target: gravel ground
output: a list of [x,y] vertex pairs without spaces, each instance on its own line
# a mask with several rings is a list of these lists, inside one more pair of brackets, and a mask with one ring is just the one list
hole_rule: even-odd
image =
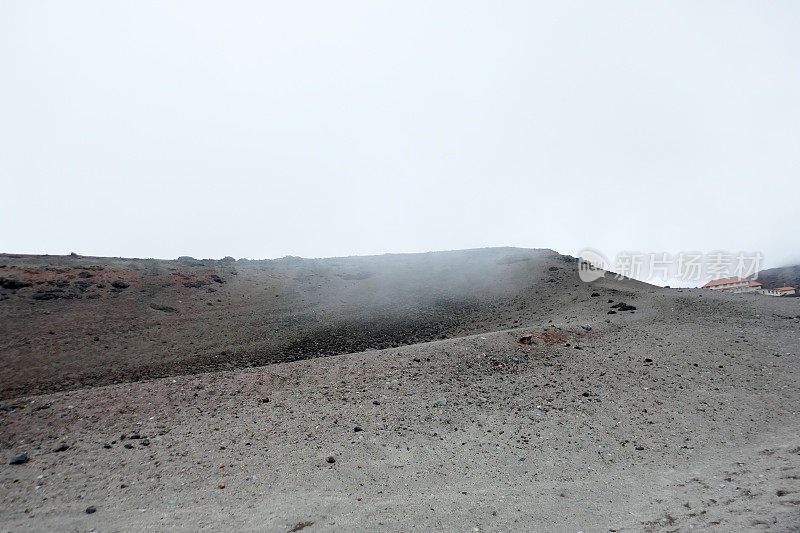
[[272,261],[157,260],[59,256],[0,255],[0,399],[183,374],[257,366],[278,362],[401,346],[475,333],[495,331],[550,318],[553,311],[572,304],[577,281],[573,259],[552,251],[503,248],[430,253],[323,259],[286,258]]
[[[797,531],[800,520],[800,430],[797,371],[800,363],[800,298],[713,294],[699,290],[674,290],[601,281],[593,285],[562,285],[562,306],[521,322],[521,327],[394,348],[275,364],[261,367],[171,377],[9,399],[1,402],[4,465],[0,467],[0,528],[7,530],[113,531],[142,529],[308,531],[354,530],[541,531],[627,531],[750,530]],[[607,314],[621,300],[637,310]],[[14,455],[25,452],[30,461],[9,466]],[[530,334],[530,344],[518,342]]]

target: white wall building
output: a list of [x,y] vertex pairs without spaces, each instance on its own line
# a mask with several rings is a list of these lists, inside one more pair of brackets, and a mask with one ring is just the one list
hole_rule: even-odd
[[790,287],[786,286],[788,287],[783,287],[771,289],[761,289],[757,292],[764,294],[772,296],[787,296],[796,294],[796,290],[794,287]]

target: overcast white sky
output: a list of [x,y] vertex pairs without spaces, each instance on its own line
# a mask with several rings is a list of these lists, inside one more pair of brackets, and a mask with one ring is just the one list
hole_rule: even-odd
[[695,250],[762,251],[769,267],[800,260],[800,103],[800,2],[782,2],[527,2],[378,2],[38,2],[0,2],[0,177],[2,188],[0,251],[173,258],[178,256],[272,258],[288,254],[313,257],[495,246],[547,247],[572,254],[591,246],[611,256],[622,250],[677,252]]

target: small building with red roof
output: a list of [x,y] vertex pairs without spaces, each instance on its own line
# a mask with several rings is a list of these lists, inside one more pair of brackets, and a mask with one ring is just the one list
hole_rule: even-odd
[[788,286],[776,288],[768,289],[763,289],[758,292],[765,294],[772,296],[790,296],[796,294],[796,288]]

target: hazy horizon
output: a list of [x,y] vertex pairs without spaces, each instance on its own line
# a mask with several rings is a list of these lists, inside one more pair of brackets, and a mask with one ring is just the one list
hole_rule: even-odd
[[371,3],[366,2],[224,3],[1,2],[0,11],[0,66],[6,77],[0,88],[0,173],[6,193],[0,221],[6,230],[0,242],[2,252],[137,257],[328,257],[508,246],[546,248],[572,255],[589,246],[612,258],[622,250],[676,254],[687,251],[762,252],[765,268],[800,263],[800,210],[795,206],[800,193],[800,56],[800,6],[794,2],[546,3],[513,2]]

